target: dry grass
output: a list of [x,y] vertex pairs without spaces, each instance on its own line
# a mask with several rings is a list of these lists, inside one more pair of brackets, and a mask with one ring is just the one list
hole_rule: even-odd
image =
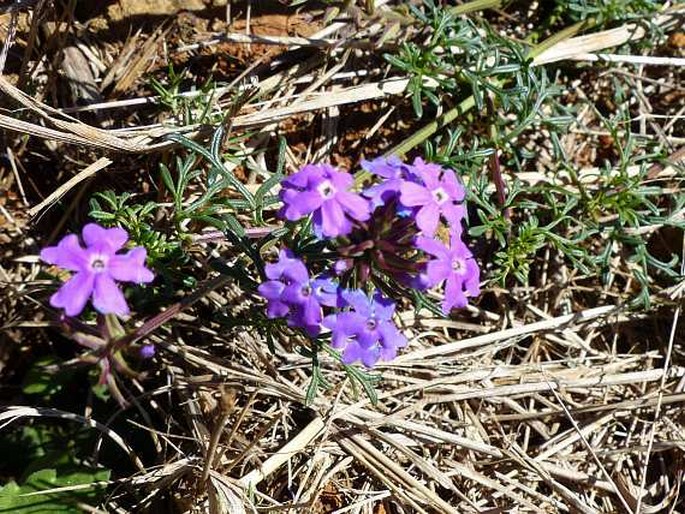
[[[653,294],[651,310],[636,310],[621,303],[621,287],[631,290],[631,279],[602,289],[597,279],[557,264],[549,253],[540,284],[486,291],[494,301],[467,309],[452,320],[406,309],[399,317],[411,344],[396,360],[379,368],[378,405],[357,394],[334,360],[323,358],[323,367],[333,386],[305,408],[310,362],[294,350],[297,341],[279,340],[272,355],[259,334],[224,327],[205,314],[233,309],[246,315],[260,306],[234,284],[213,280],[206,263],[210,255],[233,258],[231,245],[198,239],[190,257],[208,279],[202,294],[173,311],[173,319],[148,337],[160,350],[147,380],[131,380],[125,388],[134,405],[103,420],[87,400],[80,414],[22,405],[28,399],[15,391],[2,399],[8,404],[0,416],[0,435],[33,417],[54,418],[92,428],[119,446],[134,465],[121,467],[111,481],[107,512],[328,512],[335,513],[444,512],[679,512],[685,447],[683,329],[679,320],[685,282]],[[267,58],[254,60],[212,96],[209,111],[235,134],[251,133],[241,144],[257,167],[267,168],[263,152],[275,133],[325,117],[313,139],[286,149],[287,169],[295,169],[312,156],[343,159],[342,108],[380,104],[373,121],[355,128],[367,155],[400,142],[407,125],[396,112],[408,79],[384,76],[384,69],[345,66],[355,53],[381,47],[379,19],[338,21],[307,35],[230,33],[224,38],[197,29],[192,42],[176,36],[184,27],[176,22],[136,31],[130,37],[97,45],[82,24],[68,23],[46,40],[56,43],[70,35],[88,50],[112,96],[91,106],[58,105],[50,88],[55,70],[42,63],[37,26],[49,13],[47,2],[38,1],[27,17],[23,32],[16,13],[0,16],[0,36],[20,55],[17,73],[0,76],[2,144],[9,164],[0,168],[0,241],[0,378],[15,389],[31,347],[54,340],[54,319],[46,315],[46,284],[35,256],[40,245],[55,240],[98,182],[115,167],[119,176],[138,181],[142,153],[149,164],[164,161],[177,145],[164,136],[177,132],[203,142],[214,127],[158,117],[160,100],[145,89],[146,74],[164,69],[164,61],[190,53],[250,52],[254,44],[276,49]],[[673,164],[654,166],[652,180],[666,182],[682,176],[682,135],[671,120],[649,115],[649,91],[657,88],[642,64],[635,76],[635,102],[643,101],[641,133],[673,148]],[[535,63],[601,59],[629,63],[593,54],[645,36],[644,28],[631,24],[563,40],[536,57]],[[563,142],[572,155],[594,150],[602,125],[585,109]],[[527,184],[568,184],[567,177],[542,168],[517,177]],[[143,433],[154,456],[143,457],[127,440],[127,430]],[[30,167],[39,153],[58,168],[48,180]],[[655,20],[667,33],[676,31],[683,12],[674,11]],[[641,56],[643,64],[683,66],[682,59]],[[597,169],[586,164],[576,171],[591,192]],[[577,91],[592,100],[598,93],[599,83],[578,83]],[[304,60],[288,60],[298,48],[318,48]],[[676,71],[665,82],[682,94]],[[251,29],[259,30],[258,6],[253,7]],[[43,216],[47,208],[62,199],[67,203]],[[137,421],[119,422],[133,412]],[[84,116],[97,111],[97,121]]]

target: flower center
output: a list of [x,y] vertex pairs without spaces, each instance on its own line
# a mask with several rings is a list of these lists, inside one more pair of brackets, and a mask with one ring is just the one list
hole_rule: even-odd
[[461,259],[455,258],[454,260],[453,258],[451,265],[452,269],[455,273],[462,274],[465,270],[465,261]]
[[91,257],[90,263],[90,267],[93,272],[98,273],[102,272],[106,269],[107,260],[105,256],[99,255],[95,255]]
[[374,319],[370,319],[366,321],[366,328],[370,331],[372,331],[376,329],[377,327],[377,321]]
[[321,196],[325,199],[329,199],[336,195],[337,190],[329,180],[325,180],[317,186],[317,190]]
[[432,195],[434,199],[438,204],[442,204],[443,203],[449,199],[449,195],[447,193],[442,187],[439,187],[432,191]]
[[304,297],[308,297],[313,293],[312,288],[308,283],[301,288],[301,293]]

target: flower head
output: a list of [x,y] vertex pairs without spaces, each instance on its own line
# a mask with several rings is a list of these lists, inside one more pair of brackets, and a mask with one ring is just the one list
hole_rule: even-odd
[[442,242],[428,237],[417,237],[416,245],[420,249],[435,257],[427,262],[425,271],[422,276],[422,280],[428,288],[445,282],[445,298],[443,304],[443,312],[448,315],[453,307],[462,308],[468,304],[467,296],[477,296],[480,292],[480,270],[471,252],[462,241],[459,233],[455,231],[451,236],[450,247],[445,246]]
[[416,223],[425,235],[430,237],[434,235],[437,229],[441,215],[445,218],[452,227],[459,228],[465,213],[464,207],[459,203],[464,199],[465,191],[463,187],[452,170],[443,168],[438,165],[423,162],[422,158],[417,158],[413,165],[414,171],[421,180],[422,184],[408,181],[404,181],[400,188],[400,202],[405,206],[418,208],[416,215]]
[[379,360],[386,361],[391,360],[396,356],[398,348],[406,346],[407,340],[399,331],[392,321],[395,306],[394,302],[377,293],[370,299],[362,290],[348,290],[341,293],[343,299],[352,309],[328,316],[323,320],[323,325],[332,331],[332,346],[337,349],[342,350],[342,360],[346,365],[360,360],[366,367],[373,367]]
[[260,295],[267,299],[267,316],[271,318],[286,317],[288,325],[303,328],[311,335],[316,336],[320,332],[322,317],[322,306],[332,307],[339,304],[338,287],[332,280],[325,278],[311,279],[308,271],[303,261],[293,256],[290,250],[284,249],[279,252],[279,260],[275,263],[266,265],[265,273],[270,280],[264,282],[257,288]]
[[354,182],[353,177],[348,173],[338,171],[330,165],[321,165],[306,165],[298,172],[283,180],[280,197],[284,204],[282,214],[287,220],[296,221],[311,213],[313,214],[313,225],[315,234],[319,237],[336,237],[348,234],[352,229],[352,220],[365,221],[370,217],[369,202],[360,195],[350,191]]
[[102,314],[126,315],[130,312],[124,296],[116,282],[150,283],[154,278],[154,273],[145,267],[146,251],[144,247],[135,247],[123,254],[118,253],[128,241],[128,233],[122,228],[106,229],[92,222],[84,226],[82,233],[85,249],[75,234],[65,236],[56,246],[44,248],[40,254],[41,259],[46,262],[74,272],[70,279],[50,298],[50,304],[57,308],[63,308],[68,316],[75,316],[81,313],[90,297],[95,309]]

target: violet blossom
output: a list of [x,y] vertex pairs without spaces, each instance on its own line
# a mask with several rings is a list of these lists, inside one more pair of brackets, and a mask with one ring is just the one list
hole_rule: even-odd
[[347,234],[353,229],[352,220],[363,221],[367,220],[370,215],[369,202],[358,194],[350,191],[354,184],[354,178],[348,173],[338,171],[333,167],[327,164],[306,165],[298,172],[283,180],[280,198],[283,202],[284,206],[281,212],[284,217],[291,221],[296,221],[309,214],[313,214],[313,228],[317,237],[336,237]]
[[260,295],[267,299],[267,316],[271,318],[286,317],[288,325],[305,329],[309,335],[316,336],[320,332],[323,315],[322,310],[323,306],[333,307],[339,304],[338,287],[333,281],[327,278],[311,279],[308,271],[303,261],[293,256],[290,250],[284,249],[279,252],[279,260],[275,263],[265,265],[265,274],[270,280],[264,282],[257,288]]
[[88,300],[92,298],[93,307],[101,314],[127,315],[130,311],[125,298],[117,282],[150,283],[154,278],[152,271],[145,267],[146,249],[142,247],[134,247],[124,254],[118,253],[128,241],[128,234],[123,228],[113,228],[107,229],[95,223],[89,223],[81,230],[85,249],[81,244],[77,235],[73,234],[65,236],[56,246],[44,248],[40,254],[41,260],[73,272],[73,274],[50,299],[50,304],[56,308],[63,308],[67,316],[76,316],[82,312]]
[[342,363],[349,364],[360,361],[367,367],[373,367],[379,360],[386,361],[393,359],[396,355],[398,348],[406,346],[407,340],[399,331],[391,319],[395,309],[395,303],[377,293],[370,299],[362,290],[346,290],[341,293],[342,298],[351,309],[327,316],[323,321],[323,325],[332,331],[332,347],[342,351]]
[[463,308],[468,304],[467,296],[474,297],[480,293],[480,270],[472,254],[461,239],[459,232],[453,231],[451,235],[450,247],[445,246],[442,242],[431,238],[418,236],[416,240],[416,246],[434,258],[428,261],[424,272],[421,277],[424,284],[428,287],[433,287],[445,282],[445,289],[443,307],[443,312],[447,315],[454,307]]
[[[413,181],[415,178],[410,166],[406,164],[398,157],[393,155],[388,157],[378,157],[370,161],[366,160],[362,160],[361,165],[367,171],[383,179],[380,183],[372,185],[364,190],[363,194],[370,200],[373,207],[375,208],[386,204],[399,196],[402,184],[406,181]],[[409,211],[398,213],[403,215]]]
[[424,162],[421,158],[417,158],[413,165],[414,171],[424,184],[404,180],[400,188],[400,202],[405,206],[418,208],[416,215],[416,224],[422,231],[424,235],[431,237],[435,234],[442,215],[452,227],[459,227],[465,213],[465,208],[459,203],[465,198],[465,190],[453,171],[449,169],[444,169],[438,165]]

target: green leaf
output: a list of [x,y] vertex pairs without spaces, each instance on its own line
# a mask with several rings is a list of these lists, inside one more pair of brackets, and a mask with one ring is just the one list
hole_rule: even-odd
[[85,511],[78,504],[85,504],[92,505],[97,504],[104,491],[103,482],[108,481],[110,474],[109,470],[101,470],[95,471],[84,468],[79,468],[59,473],[53,468],[39,470],[31,474],[21,486],[12,480],[0,489],[0,512],[11,512],[15,514],[47,514],[51,513],[70,514],[80,514]]
[[22,390],[26,394],[32,394],[41,395],[47,398],[59,392],[62,388],[65,376],[49,372],[46,367],[57,362],[51,358],[46,358],[38,361],[30,368],[24,379]]

